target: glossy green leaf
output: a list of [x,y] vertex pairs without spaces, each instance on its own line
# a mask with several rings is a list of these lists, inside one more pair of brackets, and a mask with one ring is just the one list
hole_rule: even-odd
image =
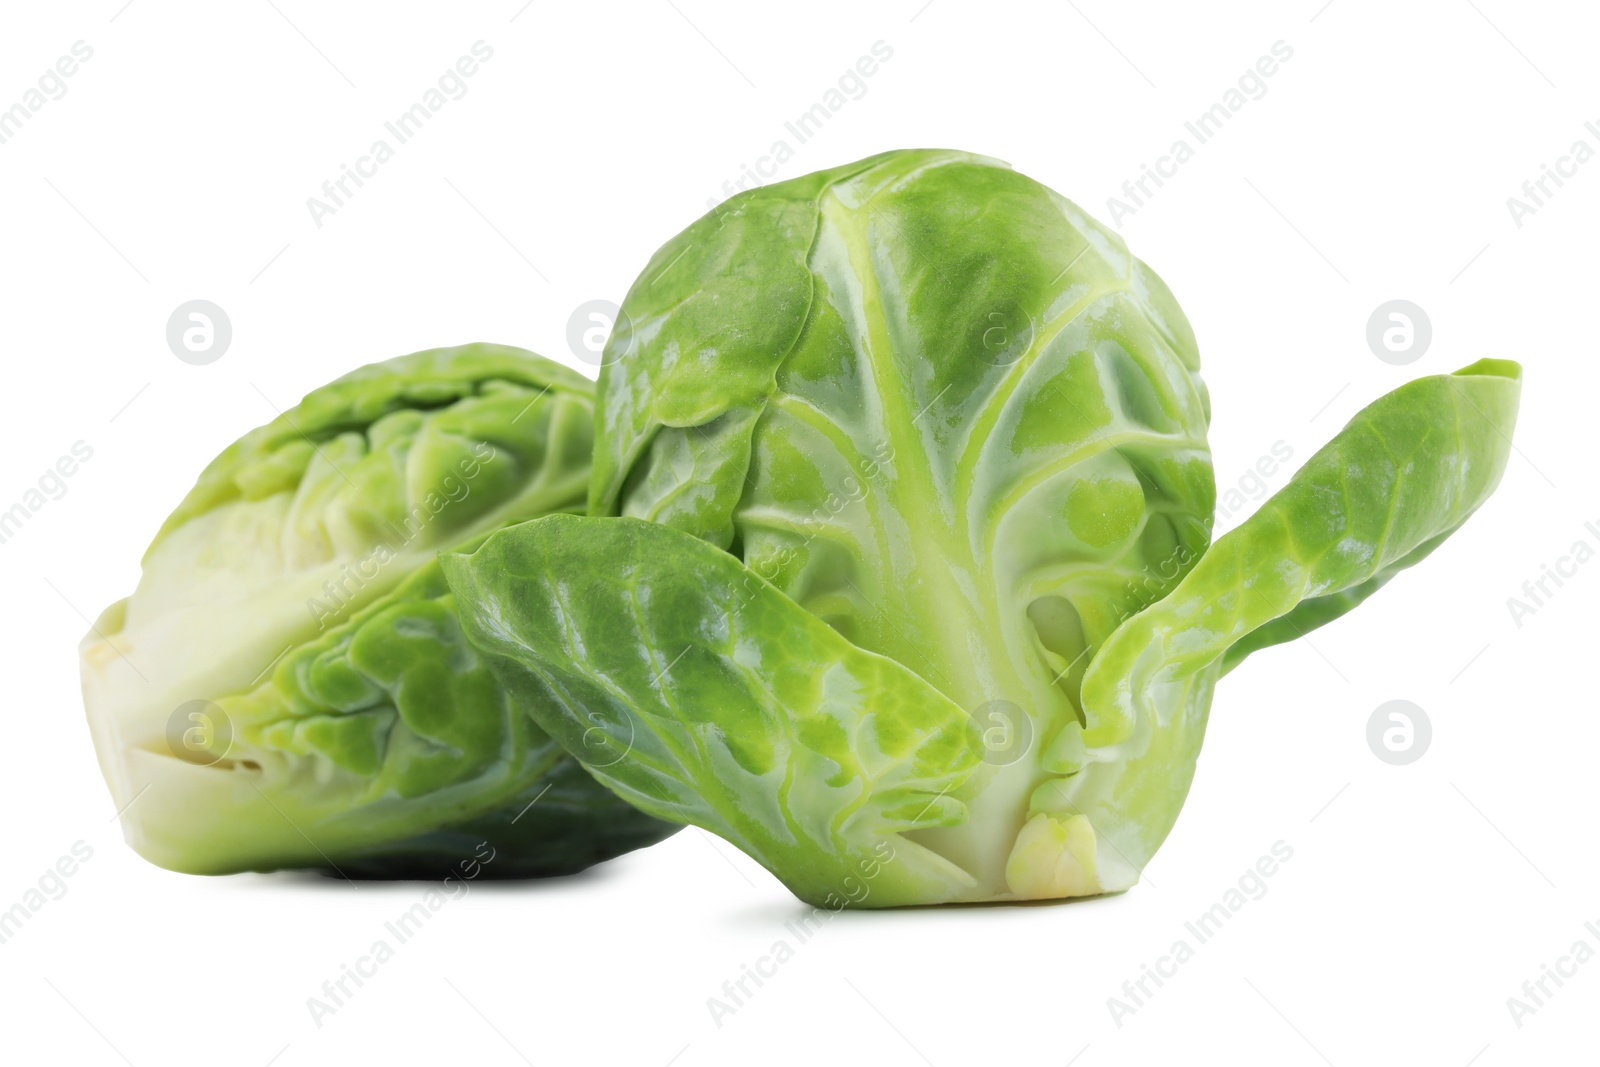
[[1520,393],[1520,366],[1505,360],[1483,360],[1453,374],[1420,378],[1379,399],[1362,411],[1246,522],[1220,539],[1171,594],[1118,629],[1097,654],[1084,678],[1085,742],[1091,745],[1114,745],[1131,735],[1142,704],[1160,687],[1176,685],[1217,666],[1233,667],[1250,651],[1296,637],[1345,613],[1402,570],[1429,554],[1488,498],[1504,474]]
[[856,647],[712,545],[664,526],[635,520],[552,516],[496,533],[471,555],[449,555],[442,561],[470,634],[515,696],[598,780],[647,813],[711,829],[749,853],[808,901],[878,906],[956,898],[973,886],[961,870],[907,837],[919,830],[962,823],[966,809],[951,794],[975,768],[980,756],[964,712],[902,665]]

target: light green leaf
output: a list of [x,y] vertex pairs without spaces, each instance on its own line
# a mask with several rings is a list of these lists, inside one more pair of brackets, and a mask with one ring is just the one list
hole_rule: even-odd
[[1113,745],[1132,734],[1142,706],[1155,686],[1180,684],[1218,663],[1229,669],[1255,649],[1294,638],[1345,613],[1403,569],[1429,554],[1483,503],[1498,484],[1508,459],[1520,392],[1520,367],[1511,361],[1485,359],[1453,374],[1419,378],[1366,407],[1246,522],[1217,541],[1170,595],[1120,626],[1100,649],[1083,678],[1086,744]]
[[958,898],[973,883],[964,871],[904,835],[962,823],[967,810],[953,794],[981,757],[965,713],[903,665],[855,647],[713,545],[662,525],[637,520],[554,516],[502,530],[471,555],[447,555],[442,561],[470,636],[515,696],[596,778],[649,814],[710,829],[747,851],[806,901],[881,906]]

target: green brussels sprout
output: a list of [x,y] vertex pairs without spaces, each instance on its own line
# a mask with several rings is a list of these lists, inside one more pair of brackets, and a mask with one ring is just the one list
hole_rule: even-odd
[[[630,291],[604,356],[590,516],[556,515],[510,528],[442,561],[468,636],[541,725],[622,798],[657,817],[710,829],[748,853],[808,902],[861,907],[1075,897],[1128,889],[1172,828],[1191,782],[1216,681],[1252,650],[1294,637],[1343,614],[1454,531],[1490,494],[1504,470],[1521,384],[1517,364],[1495,360],[1407,384],[1365,409],[1249,520],[1211,545],[1215,490],[1207,438],[1210,410],[1192,330],[1167,287],[1112,234],[1058,194],[993,160],[951,151],[901,151],[739,194],[661,248]],[[609,738],[619,759],[596,758],[595,737]]]
[[300,405],[241,438],[213,460],[149,545],[136,592],[104,612],[81,644],[82,686],[96,749],[131,846],[157,865],[194,874],[310,867],[369,877],[436,877],[489,843],[495,858],[485,876],[564,874],[658,840],[677,829],[631,808],[594,782],[507,692],[465,638],[437,559],[440,549],[471,547],[493,531],[530,518],[584,508],[594,434],[592,385],[574,372],[520,349],[478,344],[421,352],[359,369],[309,394]]

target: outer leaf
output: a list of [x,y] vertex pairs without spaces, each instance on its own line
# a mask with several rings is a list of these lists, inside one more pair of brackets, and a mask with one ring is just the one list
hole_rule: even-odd
[[1152,688],[1194,677],[1220,661],[1231,667],[1251,650],[1294,637],[1343,614],[1402,569],[1422,559],[1471,515],[1499,484],[1508,456],[1520,392],[1520,366],[1505,360],[1483,360],[1453,374],[1420,378],[1382,397],[1362,411],[1246,522],[1220,539],[1170,595],[1121,626],[1099,651],[1084,678],[1085,740],[1089,745],[1112,745],[1129,736]]
[[1168,595],[1123,623],[1096,652],[1082,683],[1083,731],[1066,730],[1045,762],[1056,774],[1036,787],[1030,807],[1035,819],[1084,818],[1096,831],[1101,845],[1099,883],[1108,890],[1130,886],[1169,832],[1184,801],[1198,758],[1214,687],[1219,677],[1253,649],[1292,638],[1349,610],[1403,569],[1426,556],[1488,497],[1504,470],[1518,398],[1518,367],[1502,361],[1484,361],[1453,375],[1419,379],[1396,390],[1365,409],[1249,520],[1220,539]]
[[974,884],[962,870],[903,835],[963,821],[966,809],[949,795],[975,768],[980,754],[963,711],[902,665],[854,646],[713,545],[665,526],[636,520],[554,516],[502,530],[471,555],[444,556],[444,569],[463,609],[463,623],[510,690],[590,772],[628,801],[655,816],[708,828],[741,847],[807,901],[879,906],[957,899]]

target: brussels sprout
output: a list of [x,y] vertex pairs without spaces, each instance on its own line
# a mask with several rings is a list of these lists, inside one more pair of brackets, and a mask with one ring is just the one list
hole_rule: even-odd
[[422,352],[362,368],[309,394],[300,405],[241,438],[211,463],[150,544],[136,592],[104,612],[80,647],[85,701],[98,754],[130,844],[154,864],[193,874],[308,867],[378,877],[438,876],[489,842],[496,856],[485,875],[522,876],[569,872],[660,839],[676,829],[621,803],[584,773],[508,693],[465,639],[436,555],[524,519],[582,509],[589,480],[593,430],[592,386],[581,376],[519,349],[481,344]]
[[718,832],[814,904],[873,906],[1085,896],[1128,888],[1173,826],[1194,772],[1215,683],[1246,654],[1332,620],[1429,552],[1483,502],[1502,476],[1520,390],[1517,365],[1494,360],[1408,384],[1366,408],[1251,519],[1211,546],[1215,491],[1206,433],[1211,415],[1192,331],[1168,289],[1119,239],[1054,192],[992,160],[952,151],[897,152],[738,195],[662,247],[630,291],[604,358],[590,516],[548,516],[492,535],[478,550],[443,557],[468,636],[537,721],[617,794],[650,814]]

